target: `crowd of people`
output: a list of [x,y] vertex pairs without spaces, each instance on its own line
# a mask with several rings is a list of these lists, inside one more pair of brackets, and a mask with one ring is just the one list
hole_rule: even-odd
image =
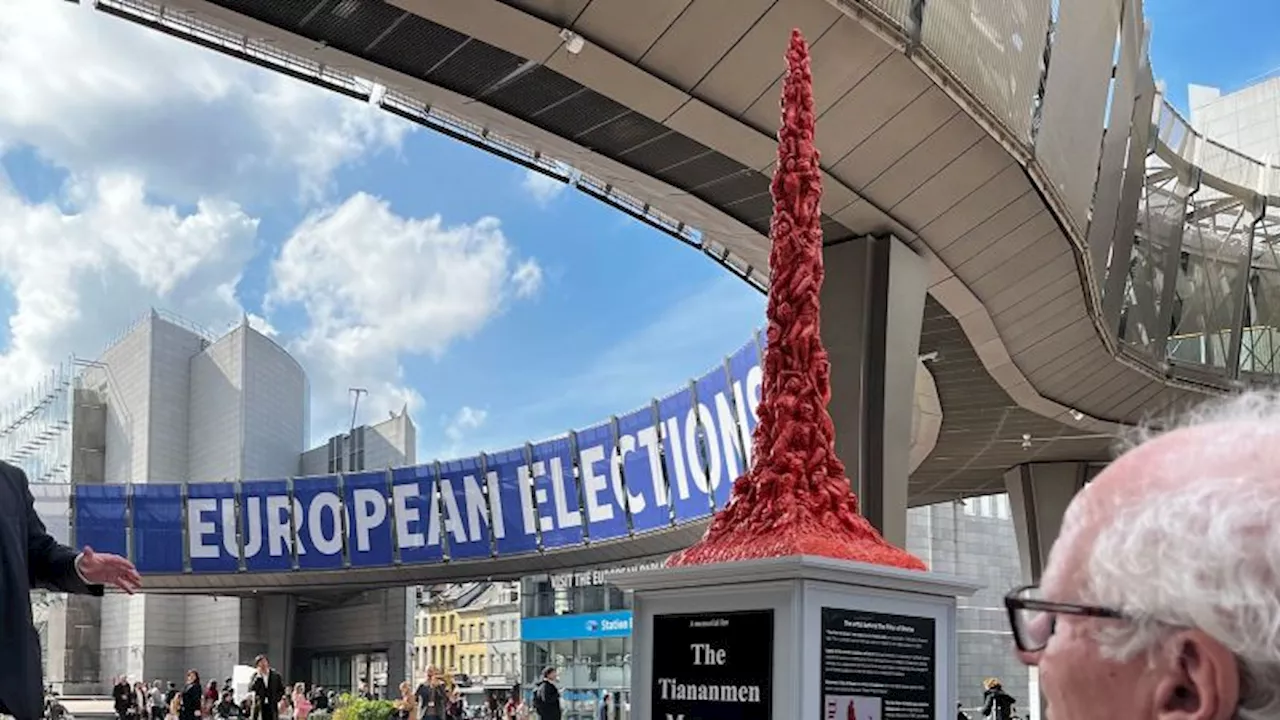
[[452,676],[431,665],[427,670],[425,680],[415,688],[409,681],[402,682],[399,687],[400,695],[395,704],[397,719],[402,720],[466,720],[473,718],[484,720],[530,720],[533,716],[540,720],[561,720],[561,709],[555,668],[547,668],[533,693],[532,707],[524,701],[521,684],[515,684],[510,690],[505,703],[492,695],[483,706],[469,710],[458,687],[453,682]]
[[320,686],[309,687],[304,683],[298,683],[289,689],[264,655],[255,659],[256,672],[249,685],[248,691],[238,702],[231,678],[226,678],[220,687],[216,679],[204,684],[197,669],[188,670],[181,688],[173,681],[154,680],[149,686],[143,682],[130,683],[126,677],[116,677],[112,692],[114,710],[119,720],[187,720],[219,718],[244,718],[252,720],[306,719],[313,711],[327,712],[336,705],[335,693]]
[[[314,713],[328,713],[337,709],[342,701],[334,690],[298,682],[289,689],[264,656],[259,656],[255,663],[258,671],[249,685],[248,693],[237,701],[232,679],[204,682],[196,670],[188,671],[181,686],[172,681],[131,682],[124,676],[115,679],[111,696],[118,720],[231,720],[305,720]],[[560,720],[559,698],[554,669],[549,668],[533,694],[532,708],[524,700],[520,684],[513,685],[506,702],[492,696],[483,706],[468,709],[461,691],[450,675],[433,667],[428,669],[426,679],[416,687],[406,680],[399,685],[400,696],[394,703],[396,720],[532,720]],[[369,700],[377,699],[366,683],[361,682],[353,697]]]

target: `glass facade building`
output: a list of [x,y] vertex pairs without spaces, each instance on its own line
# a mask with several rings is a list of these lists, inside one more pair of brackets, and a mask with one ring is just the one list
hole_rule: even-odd
[[524,577],[521,590],[522,686],[527,701],[546,666],[555,667],[559,673],[564,720],[599,720],[601,704],[607,704],[607,720],[630,720],[631,634],[631,594],[608,584],[598,571]]
[[1212,88],[1193,88],[1193,124],[1161,97],[1156,97],[1151,122],[1134,124],[1136,147],[1147,149],[1144,160],[1132,168],[1137,194],[1137,217],[1131,226],[1119,227],[1106,244],[1096,248],[1106,325],[1115,335],[1121,352],[1169,377],[1230,389],[1243,384],[1268,384],[1280,370],[1280,219],[1275,198],[1280,191],[1280,167],[1246,153],[1269,151],[1280,143],[1275,111],[1280,99],[1280,81],[1274,79],[1220,98]]

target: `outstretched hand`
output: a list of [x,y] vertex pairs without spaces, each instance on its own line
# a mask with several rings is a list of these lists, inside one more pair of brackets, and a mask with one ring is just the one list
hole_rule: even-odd
[[79,559],[78,570],[90,584],[111,585],[129,594],[133,594],[141,588],[142,579],[135,567],[128,559],[110,553],[96,553],[90,546],[85,546]]

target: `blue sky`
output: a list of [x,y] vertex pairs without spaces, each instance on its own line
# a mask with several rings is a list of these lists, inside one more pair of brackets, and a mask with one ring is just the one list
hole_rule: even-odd
[[[109,339],[154,303],[221,333],[243,313],[301,359],[312,380],[313,444],[345,424],[349,385],[370,387],[360,419],[374,422],[409,401],[423,458],[501,449],[590,424],[641,405],[702,373],[741,345],[762,322],[764,297],[696,251],[578,192],[530,179],[525,169],[377,110],[72,5],[0,0],[0,64],[12,69],[0,84],[0,216],[0,290],[0,389],[9,394],[69,353],[94,358]],[[65,56],[59,67],[44,69],[46,58]]]
[[1152,30],[1151,55],[1155,77],[1166,81],[1169,99],[1182,111],[1187,111],[1187,85],[1191,83],[1218,87],[1227,93],[1258,80],[1259,76],[1280,70],[1280,47],[1271,38],[1275,28],[1280,27],[1280,4],[1269,0],[1218,0],[1214,2],[1199,0],[1146,0],[1145,8]]

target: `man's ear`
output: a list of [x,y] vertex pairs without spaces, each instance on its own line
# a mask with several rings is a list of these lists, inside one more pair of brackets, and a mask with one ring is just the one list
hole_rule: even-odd
[[1236,658],[1225,646],[1201,630],[1194,629],[1177,632],[1167,640],[1157,670],[1163,677],[1156,683],[1153,703],[1157,720],[1230,720],[1235,717],[1240,691],[1240,674]]

